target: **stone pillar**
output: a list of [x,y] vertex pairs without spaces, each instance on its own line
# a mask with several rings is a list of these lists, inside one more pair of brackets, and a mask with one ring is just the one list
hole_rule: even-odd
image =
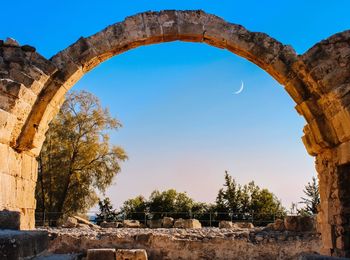
[[[25,153],[26,152],[18,153],[6,144],[0,144],[0,229],[12,228],[11,229],[29,230],[35,228],[35,209],[36,205],[35,194],[35,190],[37,175],[37,162],[35,156]],[[12,221],[18,221],[15,223],[9,223]],[[13,213],[13,217],[11,217],[11,212]]]
[[321,253],[327,255],[346,257],[350,257],[350,176],[350,163],[340,164],[334,151],[327,151],[317,156],[316,161],[316,166],[319,178],[319,186],[321,201],[320,209],[318,215],[319,229],[322,235],[323,248]]

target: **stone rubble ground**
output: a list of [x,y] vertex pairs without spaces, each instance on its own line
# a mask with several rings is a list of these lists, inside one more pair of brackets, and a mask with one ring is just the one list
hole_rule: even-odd
[[196,241],[201,240],[206,241],[218,238],[231,240],[238,239],[246,240],[254,243],[282,241],[289,241],[307,239],[307,238],[314,239],[319,239],[319,233],[309,232],[275,231],[267,230],[264,228],[256,227],[252,229],[244,228],[227,229],[212,227],[204,227],[200,229],[196,228],[192,229],[172,228],[161,228],[157,229],[143,228],[105,228],[101,229],[69,228],[41,228],[37,230],[47,230],[50,236],[61,236],[68,235],[72,237],[81,237],[83,236],[92,239],[97,239],[111,235],[120,238],[130,238],[141,235],[166,236],[176,240],[185,240]]

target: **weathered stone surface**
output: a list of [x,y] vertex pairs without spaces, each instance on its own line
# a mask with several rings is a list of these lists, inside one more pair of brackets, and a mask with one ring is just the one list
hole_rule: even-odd
[[284,231],[286,229],[284,224],[284,220],[280,219],[276,219],[274,223],[273,224],[273,229],[277,231]]
[[79,224],[83,224],[89,226],[91,228],[98,228],[96,229],[100,228],[99,226],[92,223],[88,220],[84,218],[77,216],[71,216],[76,219]]
[[162,219],[158,219],[160,220],[147,220],[147,226],[150,228],[162,228]]
[[231,222],[233,221],[220,221],[219,224],[219,228],[225,228],[229,229],[234,227],[233,223]]
[[174,228],[200,228],[202,227],[200,222],[196,219],[180,219],[182,218],[175,220],[174,224]]
[[240,228],[247,228],[249,229],[254,228],[254,225],[250,222],[236,222],[233,224]]
[[148,259],[146,250],[142,249],[118,249],[116,255],[116,260],[146,260]]
[[304,233],[282,232],[274,231],[270,232],[262,231],[260,227],[251,230],[208,228],[205,227],[201,229],[126,229],[122,228],[94,230],[68,229],[49,229],[52,239],[50,243],[49,252],[59,253],[76,252],[83,252],[88,249],[97,248],[136,249],[135,248],[147,250],[148,259],[211,259],[220,260],[235,259],[239,260],[254,259],[264,260],[279,259],[298,259],[298,256],[303,252],[313,253],[319,251],[321,244],[318,234],[313,234],[309,232]]
[[1,211],[0,212],[0,229],[6,229],[19,230],[20,228],[21,216],[20,212],[16,211],[12,211],[5,210]]
[[76,219],[72,217],[68,217],[64,224],[61,226],[64,228],[72,228],[77,226],[78,225],[78,221]]
[[136,220],[124,220],[123,223],[123,227],[126,228],[140,228],[140,222]]
[[286,216],[284,220],[284,226],[286,230],[291,231],[310,231],[315,232],[316,230],[316,219],[315,217],[301,216]]
[[0,259],[7,260],[14,260],[28,258],[32,257],[38,254],[47,249],[48,243],[48,233],[45,231],[20,231],[4,230],[0,230]]
[[162,220],[162,227],[165,228],[172,228],[174,224],[174,219],[171,217],[164,217]]
[[113,248],[101,248],[97,249],[88,249],[87,252],[87,260],[115,260],[116,258],[116,250]]
[[100,227],[105,228],[117,228],[122,226],[124,225],[120,222],[105,222],[105,221],[101,223],[100,226]]

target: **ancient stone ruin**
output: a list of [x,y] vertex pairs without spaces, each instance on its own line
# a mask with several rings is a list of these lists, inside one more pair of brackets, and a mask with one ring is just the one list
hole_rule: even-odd
[[[9,210],[0,217],[1,228],[6,228],[11,218],[11,228],[33,229],[35,204],[34,192],[37,178],[37,167],[36,158],[42,146],[49,123],[58,112],[67,91],[86,73],[104,61],[123,52],[140,46],[177,40],[204,43],[218,48],[222,48],[249,60],[262,68],[281,84],[295,102],[297,111],[307,122],[302,139],[309,154],[316,157],[316,166],[320,183],[321,207],[318,217],[322,236],[322,254],[350,257],[350,117],[349,113],[350,97],[350,30],[338,33],[318,43],[302,55],[296,54],[292,47],[281,43],[263,33],[249,31],[242,26],[226,22],[220,18],[200,11],[163,11],[142,13],[127,18],[122,22],[111,25],[96,34],[86,38],[81,38],[75,43],[48,59],[38,54],[32,46],[21,46],[14,40],[0,41],[0,204],[0,210]],[[6,218],[12,213],[14,217]]]

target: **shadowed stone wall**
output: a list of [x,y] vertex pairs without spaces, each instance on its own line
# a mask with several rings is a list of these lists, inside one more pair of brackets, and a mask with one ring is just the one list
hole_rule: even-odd
[[1,191],[0,209],[17,210],[22,214],[21,228],[34,228],[34,195],[37,167],[35,157],[39,154],[49,123],[58,112],[67,91],[86,73],[107,59],[126,51],[140,46],[177,40],[204,43],[220,48],[226,49],[235,54],[247,59],[261,67],[281,84],[295,102],[297,112],[305,118],[307,123],[302,139],[309,154],[316,157],[316,165],[320,182],[321,204],[319,219],[324,248],[323,253],[350,257],[350,189],[350,172],[350,118],[349,114],[350,94],[350,30],[337,34],[317,44],[303,55],[297,55],[292,47],[283,44],[263,33],[248,31],[242,26],[226,22],[220,18],[200,11],[163,11],[159,12],[148,12],[129,17],[122,22],[111,25],[96,34],[86,38],[81,38],[75,43],[48,60],[38,54],[32,46],[19,46],[15,41],[0,42],[0,182]]

